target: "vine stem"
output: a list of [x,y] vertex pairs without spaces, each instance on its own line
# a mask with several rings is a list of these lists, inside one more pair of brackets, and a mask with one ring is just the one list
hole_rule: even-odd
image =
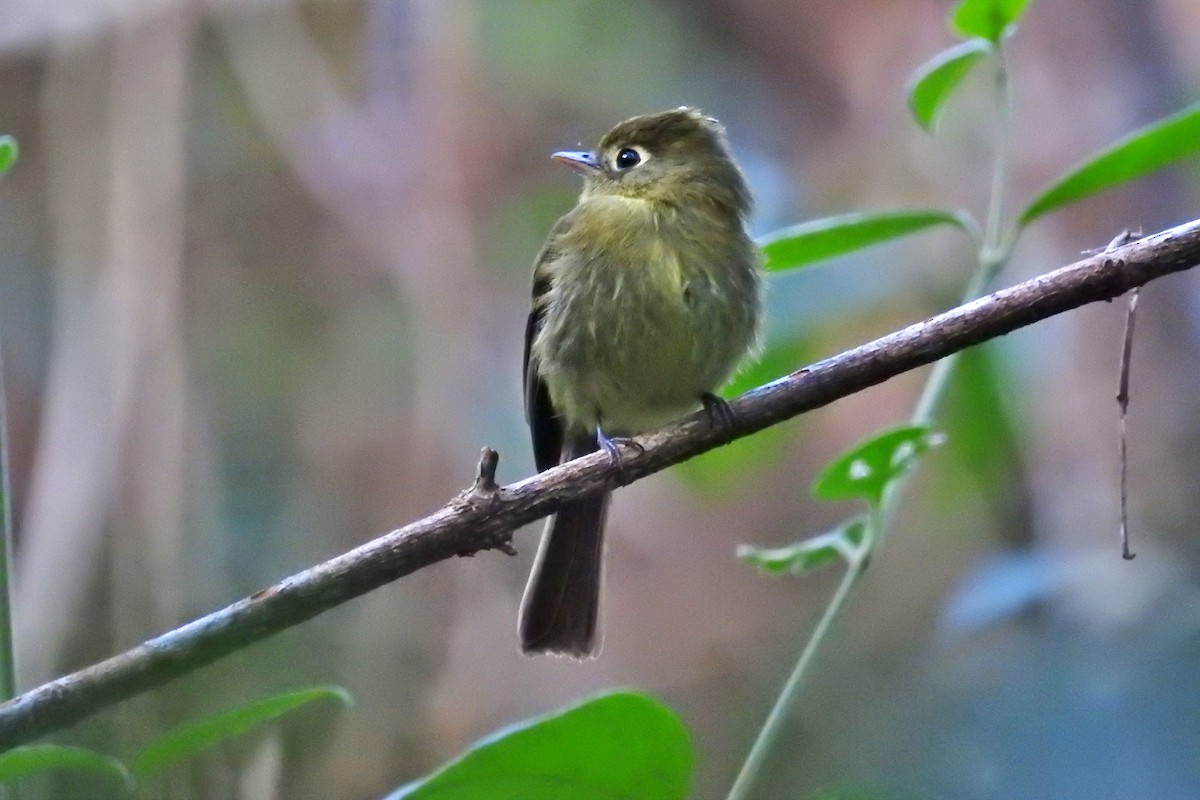
[[1011,165],[1011,106],[1007,55],[1003,38],[995,44],[995,65],[994,88],[996,104],[996,131],[992,179],[979,267],[992,274],[988,277],[994,277],[1007,259],[1012,246],[1005,246],[1004,222],[1005,197]]
[[[983,238],[980,243],[976,267],[961,302],[968,302],[981,296],[1010,258],[1014,242],[1012,237],[1005,237],[1004,230],[1005,194],[1011,169],[1010,131],[1011,127],[1010,99],[1007,58],[1002,40],[995,45],[996,69],[994,88],[996,103],[996,138],[992,180]],[[913,424],[931,424],[938,404],[945,393],[958,361],[957,352],[934,365],[911,416]]]
[[727,800],[746,800],[753,784],[778,736],[790,708],[801,693],[808,670],[833,623],[845,605],[851,592],[866,568],[880,518],[876,507],[864,529],[864,538],[854,557],[850,561],[835,591],[805,645],[792,671],[763,724],[739,773],[727,796]]
[[[725,800],[745,800],[781,730],[789,711],[799,697],[809,670],[834,621],[838,618],[852,591],[861,578],[873,552],[882,541],[896,511],[910,472],[895,479],[886,487],[881,503],[871,508],[863,542],[853,558],[847,559],[847,567],[762,726],[748,755]],[[1016,236],[1005,234],[1005,198],[1011,166],[1010,130],[1011,122],[1007,57],[1002,40],[995,45],[995,66],[996,134],[993,169],[985,226],[978,250],[975,269],[964,293],[964,304],[980,296],[1010,258]],[[914,408],[911,420],[914,424],[931,425],[938,405],[949,387],[960,353],[955,353],[935,363]]]
[[9,425],[7,403],[5,391],[3,355],[0,351],[0,491],[2,495],[2,509],[0,539],[0,699],[7,700],[16,695],[16,658],[13,633],[12,614],[13,531],[12,498],[11,490]]
[[[10,469],[10,447],[8,409],[5,389],[3,352],[0,346],[0,499],[2,506],[0,513],[0,581],[0,695],[6,701],[16,696],[16,655],[14,645],[12,605],[13,539],[13,523]],[[0,800],[19,800],[22,792],[19,781],[0,787]]]

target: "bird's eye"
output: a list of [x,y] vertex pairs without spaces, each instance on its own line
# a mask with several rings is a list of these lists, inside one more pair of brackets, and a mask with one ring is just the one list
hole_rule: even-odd
[[637,165],[641,162],[642,158],[637,150],[630,148],[622,148],[616,155],[614,163],[617,168],[621,170],[629,169]]

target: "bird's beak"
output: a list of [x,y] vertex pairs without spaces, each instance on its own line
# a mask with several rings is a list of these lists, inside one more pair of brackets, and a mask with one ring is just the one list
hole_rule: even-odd
[[599,164],[595,155],[589,151],[560,151],[552,154],[552,159],[569,167],[578,172],[585,174],[593,172],[599,169]]

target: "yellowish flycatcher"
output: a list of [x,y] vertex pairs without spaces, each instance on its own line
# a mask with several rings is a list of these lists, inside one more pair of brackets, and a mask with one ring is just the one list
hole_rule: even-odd
[[[525,336],[524,396],[537,467],[540,471],[604,447],[620,466],[620,453],[610,437],[645,432],[704,405],[714,423],[729,420],[729,407],[713,395],[756,343],[761,311],[761,266],[759,252],[744,228],[752,199],[718,122],[693,109],[681,108],[627,119],[608,132],[594,151],[558,151],[552,158],[580,172],[585,183],[577,205],[554,225],[534,265],[532,306]],[[605,493],[565,505],[548,522],[522,604],[519,628],[523,651],[583,658],[597,653],[604,523],[610,495]]]

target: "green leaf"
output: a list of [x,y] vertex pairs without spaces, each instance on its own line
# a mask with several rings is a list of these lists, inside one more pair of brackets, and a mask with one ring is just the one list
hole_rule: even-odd
[[740,545],[737,550],[737,558],[769,574],[803,573],[812,571],[841,559],[851,563],[861,556],[860,546],[864,537],[866,521],[859,517],[848,521],[835,530],[780,548],[761,548],[750,545]]
[[0,135],[0,175],[6,173],[16,161],[18,154],[18,147],[17,140],[10,135]]
[[968,37],[979,37],[998,43],[1008,27],[1016,23],[1029,4],[1030,0],[961,0],[951,13],[950,20],[952,28],[962,35]]
[[333,700],[345,706],[351,705],[352,701],[348,692],[340,687],[314,687],[268,697],[175,729],[152,742],[136,756],[133,762],[133,773],[140,778],[246,732],[259,725],[277,718],[303,705],[320,700]]
[[927,131],[931,131],[941,108],[961,81],[975,64],[993,48],[987,39],[973,38],[940,53],[921,66],[911,78],[907,88],[910,109],[919,125]]
[[1200,103],[1138,130],[1070,171],[1044,191],[1020,215],[1019,224],[1023,226],[1050,211],[1122,183],[1144,176],[1173,162],[1200,152]]
[[95,774],[121,786],[127,792],[133,791],[134,778],[121,762],[111,757],[88,749],[50,744],[40,744],[14,748],[0,756],[0,782],[6,782],[41,772],[60,770],[84,771]]
[[942,443],[944,436],[932,433],[926,425],[905,425],[875,435],[856,445],[830,462],[814,482],[813,493],[816,498],[828,500],[864,499],[875,506],[880,503],[888,484],[906,471],[923,452]]
[[970,219],[961,214],[937,210],[909,210],[885,212],[854,213],[807,222],[768,235],[760,241],[766,260],[766,268],[771,271],[791,269],[849,253],[875,244],[905,236],[930,227],[941,225],[955,226],[969,232],[975,227]]
[[675,714],[655,700],[639,693],[618,692],[592,698],[574,707],[507,728],[483,740],[433,774],[390,795],[388,800],[613,800],[681,800],[687,796],[694,756],[688,731]]

